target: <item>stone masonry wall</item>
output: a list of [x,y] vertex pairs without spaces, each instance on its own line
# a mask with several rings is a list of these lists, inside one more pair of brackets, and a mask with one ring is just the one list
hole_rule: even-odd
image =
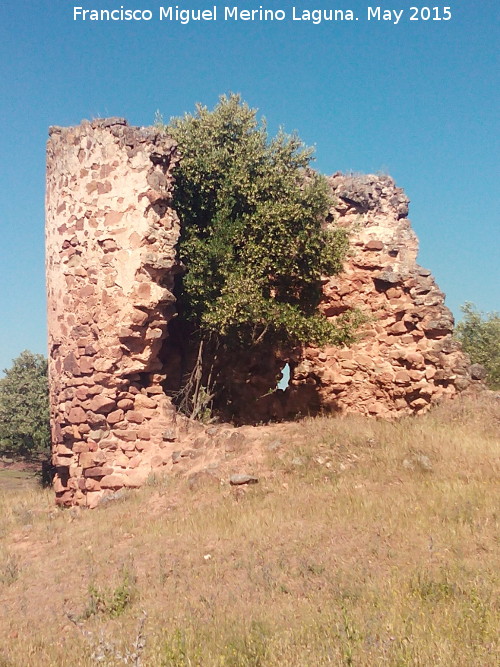
[[370,318],[360,333],[360,341],[349,348],[307,348],[294,369],[287,400],[287,413],[292,414],[308,403],[320,409],[343,413],[347,412],[389,417],[426,411],[432,403],[466,389],[471,386],[470,361],[452,336],[453,316],[444,303],[444,295],[438,288],[430,272],[417,264],[418,241],[408,219],[408,199],[389,176],[346,176],[336,173],[329,181],[336,202],[330,211],[330,221],[350,230],[351,252],[340,275],[324,279],[322,309],[327,317],[333,317],[352,307],[359,309]]
[[57,472],[54,484],[58,504],[95,506],[104,494],[119,488],[140,486],[151,470],[171,462],[174,434],[171,428],[173,409],[162,388],[163,374],[157,355],[166,334],[167,323],[175,311],[172,291],[175,272],[179,270],[175,248],[179,232],[178,217],[170,207],[171,173],[178,159],[175,143],[153,129],[130,128],[123,119],[111,118],[64,129],[52,126],[47,149],[46,236],[49,348],[49,367],[53,461]]
[[[171,205],[172,172],[179,158],[175,143],[156,129],[129,127],[124,119],[110,118],[70,128],[51,127],[47,150],[46,235],[51,422],[56,499],[59,504],[95,507],[103,497],[123,487],[140,487],[152,471],[171,468],[179,458],[179,446],[189,445],[201,426],[179,433],[182,421],[164,389],[177,365],[175,345],[165,345],[168,324],[175,315],[174,278],[183,268],[175,255],[180,223]],[[351,237],[351,252],[340,275],[324,279],[322,309],[326,317],[333,317],[353,307],[369,316],[354,346],[258,352],[246,351],[239,357],[225,360],[232,413],[241,424],[325,411],[391,417],[425,411],[435,401],[452,396],[474,384],[469,361],[452,337],[453,319],[429,271],[416,264],[418,242],[407,218],[408,199],[389,177],[333,175],[329,180],[335,200],[327,222],[347,228]],[[280,370],[287,361],[292,369],[288,390],[275,390]]]

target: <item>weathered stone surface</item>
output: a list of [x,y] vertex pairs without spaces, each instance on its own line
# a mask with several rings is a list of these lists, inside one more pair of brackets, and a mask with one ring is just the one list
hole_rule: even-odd
[[120,431],[119,437],[124,440],[132,442],[136,440],[138,436],[138,432],[128,429],[121,432]]
[[80,407],[74,407],[69,411],[67,420],[71,424],[80,424],[86,421],[86,412]]
[[[353,254],[345,261],[343,273],[324,281],[322,309],[327,316],[333,318],[351,308],[357,308],[367,315],[369,321],[362,327],[360,340],[348,349],[328,347],[323,352],[307,347],[294,367],[283,409],[284,414],[292,414],[299,410],[307,413],[307,403],[317,410],[327,408],[335,412],[352,412],[377,415],[385,418],[427,410],[434,402],[467,388],[475,378],[468,360],[452,337],[453,317],[444,304],[444,295],[437,287],[430,272],[417,264],[418,242],[408,219],[408,199],[389,176],[347,176],[337,173],[329,181],[336,204],[330,211],[330,220],[349,232]],[[353,362],[357,369],[352,375]]]
[[119,409],[117,409],[107,415],[107,422],[111,425],[116,424],[122,420],[124,416],[124,414],[123,410]]
[[97,395],[88,403],[88,409],[96,413],[106,414],[116,409],[116,404],[114,400],[107,396],[101,395]]
[[121,488],[126,485],[127,478],[122,475],[116,474],[105,475],[100,481],[100,485],[102,489],[106,488],[115,489]]
[[[426,411],[436,402],[469,388],[478,378],[471,376],[469,360],[452,337],[453,317],[444,304],[444,295],[438,288],[430,272],[417,264],[418,242],[408,219],[408,199],[389,176],[346,176],[338,173],[329,179],[334,203],[329,212],[328,223],[345,228],[350,238],[351,250],[339,275],[322,277],[323,297],[320,307],[325,316],[332,320],[353,308],[362,311],[367,320],[358,333],[358,341],[349,348],[328,346],[322,349],[313,346],[276,353],[273,349],[255,355],[250,351],[225,359],[221,370],[222,386],[230,388],[228,401],[224,395],[219,406],[223,413],[230,404],[230,415],[241,423],[292,417],[298,414],[314,414],[324,411],[335,413],[358,413],[386,418]],[[286,391],[274,391],[285,361],[291,366],[291,377]]]
[[126,411],[132,409],[134,406],[134,401],[130,399],[126,398],[118,401],[117,402],[117,407],[122,410]]
[[85,477],[94,478],[98,478],[113,474],[113,468],[96,466],[90,468],[84,469],[83,474]]
[[251,475],[245,474],[232,474],[229,480],[230,484],[235,486],[240,485],[255,484],[259,481],[257,477]]
[[[107,488],[115,488],[115,472],[104,454],[122,450],[119,443],[135,441],[137,433],[128,433],[125,418],[134,423],[154,424],[154,430],[160,432],[169,426],[165,413],[157,408],[159,402],[168,402],[155,373],[161,366],[157,357],[173,309],[167,312],[165,304],[174,300],[171,293],[178,264],[175,249],[179,232],[178,217],[169,205],[173,169],[178,159],[176,144],[157,130],[129,127],[124,119],[114,118],[82,123],[79,127],[53,129],[47,147],[46,218],[50,397],[53,448],[55,455],[65,446],[64,469],[76,474],[76,484],[66,486],[57,476],[55,486],[59,503],[95,506]],[[155,453],[144,445],[142,465],[150,471],[150,462]],[[83,475],[86,480],[79,488],[78,479]],[[98,485],[94,480],[102,476],[105,480]],[[135,372],[138,380],[129,380]]]
[[[132,128],[120,117],[86,122],[75,128],[52,128],[47,149],[46,218],[50,396],[53,460],[58,470],[54,484],[58,504],[94,507],[115,488],[141,486],[151,471],[197,457],[208,441],[224,447],[226,456],[246,448],[245,436],[236,431],[229,438],[209,430],[185,443],[182,429],[174,427],[175,408],[164,390],[170,378],[183,373],[178,351],[166,328],[175,314],[174,277],[183,269],[176,255],[180,221],[170,206],[174,167],[180,158],[173,140],[152,128]],[[430,272],[416,264],[418,242],[408,220],[408,199],[389,176],[353,177],[336,174],[329,179],[334,203],[325,222],[346,228],[353,248],[340,275],[322,278],[323,298],[320,306],[326,318],[334,319],[354,307],[368,316],[357,342],[349,348],[331,346],[279,351],[246,350],[224,356],[221,379],[228,392],[231,416],[243,423],[327,411],[338,413],[354,412],[384,418],[427,411],[434,402],[452,396],[484,378],[484,370],[471,364],[451,335],[454,321]],[[287,361],[292,371],[287,391],[276,391],[276,384]],[[255,483],[256,477],[241,475],[230,478],[233,485]]]
[[146,409],[156,409],[157,404],[154,400],[143,394],[138,394],[135,399],[134,404],[134,409],[140,411]]
[[472,379],[477,380],[483,380],[485,379],[487,375],[487,371],[485,367],[483,365],[479,364],[473,364],[470,368],[470,372]]
[[90,468],[95,466],[95,464],[102,461],[95,461],[95,452],[81,452],[79,458],[79,465],[83,468]]
[[143,412],[136,410],[131,410],[127,412],[127,420],[132,423],[137,424],[141,424],[144,420],[144,416]]

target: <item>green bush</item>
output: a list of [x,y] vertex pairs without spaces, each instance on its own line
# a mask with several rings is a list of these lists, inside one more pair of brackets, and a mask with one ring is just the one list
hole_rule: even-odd
[[165,129],[179,143],[182,159],[175,175],[174,205],[183,223],[178,253],[187,270],[176,289],[181,316],[190,322],[207,338],[215,335],[227,344],[251,345],[263,342],[275,344],[321,343],[346,341],[352,332],[350,317],[345,315],[336,327],[316,310],[321,296],[320,276],[338,273],[348,245],[346,234],[342,229],[325,230],[324,223],[330,201],[325,179],[308,168],[313,150],[305,147],[296,135],[289,136],[280,131],[275,138],[269,139],[264,121],[258,122],[255,111],[242,102],[238,95],[222,96],[213,112],[198,104],[195,114],[173,119]]
[[456,336],[462,344],[464,350],[470,357],[472,362],[483,365],[487,371],[486,382],[491,389],[500,389],[500,314],[496,312],[485,314],[477,310],[474,304],[467,302],[461,308],[465,318],[456,326]]
[[47,361],[43,355],[33,353],[29,351],[24,351],[14,360],[11,368],[5,370],[5,376],[0,379],[0,452],[23,455],[47,451],[50,445],[49,408],[47,370]]
[[115,588],[103,588],[93,583],[89,585],[88,592],[89,598],[87,606],[82,616],[84,620],[98,614],[104,614],[114,618],[122,615],[131,603],[134,596],[136,579],[134,575],[125,568],[122,568],[121,575],[121,580]]

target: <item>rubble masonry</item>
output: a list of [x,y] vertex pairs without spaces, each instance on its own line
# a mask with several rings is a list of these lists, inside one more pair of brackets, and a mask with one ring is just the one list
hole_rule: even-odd
[[[153,470],[171,467],[179,455],[175,408],[164,390],[168,364],[160,361],[169,322],[175,315],[174,278],[182,270],[176,252],[180,221],[171,206],[173,171],[180,158],[175,143],[156,129],[131,127],[121,118],[91,121],[72,128],[51,127],[47,152],[46,235],[51,423],[56,500],[59,504],[95,507],[103,497],[121,488],[141,486]],[[368,317],[352,347],[309,347],[293,352],[288,359],[278,355],[256,358],[250,350],[228,363],[227,382],[236,386],[235,411],[240,422],[290,417],[323,411],[392,417],[426,411],[435,402],[471,387],[470,363],[452,336],[453,319],[430,272],[416,264],[418,242],[408,220],[408,199],[389,176],[348,176],[336,173],[329,181],[334,199],[327,222],[347,228],[352,247],[341,274],[323,279],[322,313],[332,318],[351,308],[358,308]],[[274,391],[277,375],[286,360],[293,371],[287,391]]]

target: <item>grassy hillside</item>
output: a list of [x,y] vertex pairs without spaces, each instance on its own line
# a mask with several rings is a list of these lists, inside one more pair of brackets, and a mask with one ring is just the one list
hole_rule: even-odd
[[[28,486],[25,490],[0,489],[0,667],[23,667],[111,665],[235,667],[350,665],[493,666],[500,660],[499,549],[499,399],[458,400],[423,417],[389,423],[359,418],[334,419],[324,418],[252,429],[253,446],[227,447],[207,472],[152,479],[145,489],[125,495],[95,511],[56,510],[51,492]],[[231,488],[227,481],[230,472],[251,472],[260,478],[258,485]]]

